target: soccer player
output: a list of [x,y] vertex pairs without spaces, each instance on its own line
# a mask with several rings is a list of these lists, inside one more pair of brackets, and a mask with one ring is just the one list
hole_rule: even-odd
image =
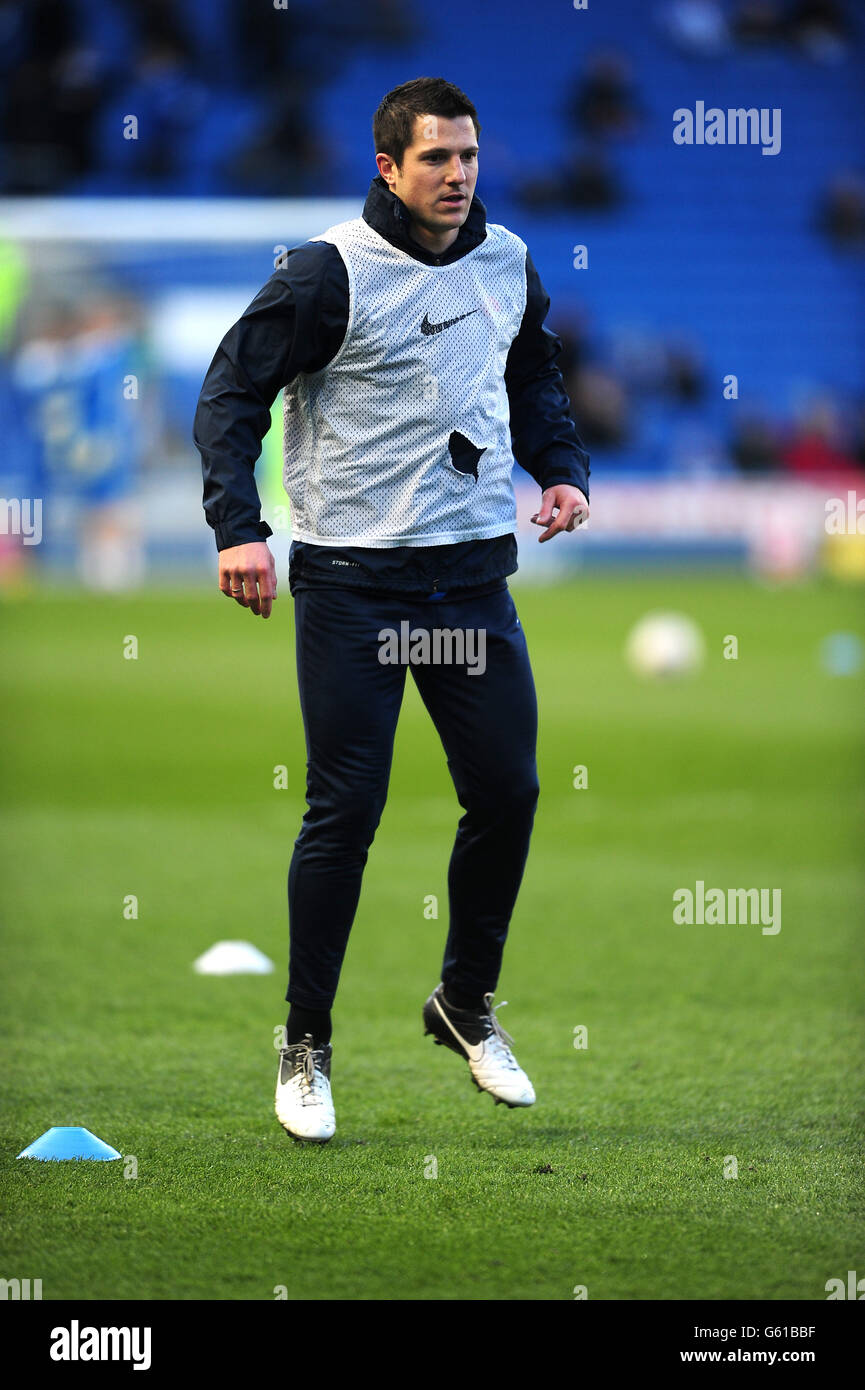
[[372,121],[377,167],[360,217],[331,227],[292,251],[223,340],[208,371],[196,413],[194,436],[203,461],[205,514],[219,549],[219,589],[256,615],[269,618],[278,588],[253,472],[274,400],[284,386],[284,480],[293,515],[288,584],[295,604],[297,673],[307,752],[307,804],[288,873],[289,950],[288,1015],[278,1071],[275,1108],[282,1126],[296,1139],[327,1142],[336,1127],[330,1084],[332,1008],[370,846],[384,806],[407,664],[442,742],[463,814],[459,821],[448,873],[449,925],[440,982],[422,1007],[426,1033],[464,1058],[476,1087],[511,1107],[532,1105],[536,1097],[492,1006],[508,928],[524,869],[539,790],[536,763],[537,703],[526,643],[506,579],[517,569],[513,459],[535,477],[543,495],[533,518],[544,542],[573,529],[588,516],[588,458],[578,437],[556,359],[562,342],[543,325],[550,304],[523,240],[491,222],[476,192],[480,123],[467,95],[444,79],[423,77],[385,95]]

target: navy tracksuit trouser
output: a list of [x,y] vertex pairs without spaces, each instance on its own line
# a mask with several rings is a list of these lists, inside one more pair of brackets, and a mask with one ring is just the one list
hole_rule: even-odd
[[408,650],[392,665],[379,660],[384,629],[413,636],[419,631],[473,629],[476,634],[467,665],[409,662],[418,690],[439,734],[463,814],[458,826],[448,871],[449,927],[441,976],[446,990],[477,997],[496,988],[509,924],[525,866],[539,789],[536,764],[537,704],[527,646],[508,586],[482,596],[433,601],[382,596],[334,586],[298,590],[294,597],[298,680],[307,749],[307,808],[287,875],[290,937],[288,1002],[321,1011],[332,1006],[360,893],[363,870],[386,800],[396,727],[406,680]]

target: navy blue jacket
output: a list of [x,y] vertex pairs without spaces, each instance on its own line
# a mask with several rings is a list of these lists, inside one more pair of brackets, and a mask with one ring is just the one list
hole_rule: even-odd
[[[269,537],[273,531],[260,516],[261,506],[253,469],[271,421],[271,407],[280,390],[300,372],[320,371],[334,358],[343,341],[348,323],[349,293],[345,266],[337,247],[328,242],[307,242],[292,250],[221,343],[208,370],[197,405],[193,436],[202,460],[205,518],[214,531],[218,550]],[[571,483],[588,496],[589,460],[575,429],[557,360],[563,344],[544,324],[550,303],[531,258],[526,254],[527,300],[521,327],[510,348],[505,371],[513,452],[518,463],[545,489],[559,483]],[[517,569],[517,543],[513,533],[500,537],[424,547],[365,548],[324,546],[293,542],[290,554],[290,590],[329,582],[385,591],[422,594],[460,589],[465,594],[494,586]],[[372,181],[361,215],[381,236],[423,263],[441,265],[457,260],[485,240],[486,208],[476,195],[455,241],[440,255],[427,250],[409,236],[410,214],[378,175]]]

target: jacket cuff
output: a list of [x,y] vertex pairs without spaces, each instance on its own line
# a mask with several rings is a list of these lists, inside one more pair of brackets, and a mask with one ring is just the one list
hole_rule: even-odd
[[540,470],[538,481],[542,491],[560,484],[572,485],[582,491],[587,500],[589,499],[589,469],[579,458],[572,455],[568,458],[559,457]]
[[266,521],[237,524],[215,524],[213,528],[217,550],[221,551],[238,545],[252,543],[266,539],[274,533]]
[[563,484],[578,488],[589,501],[589,489],[587,481],[576,475],[576,471],[564,473],[561,469],[555,469],[549,477],[545,477],[541,487],[543,491],[555,486]]

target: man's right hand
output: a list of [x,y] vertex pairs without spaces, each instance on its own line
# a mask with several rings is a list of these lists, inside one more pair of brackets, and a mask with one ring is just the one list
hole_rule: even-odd
[[227,548],[219,552],[219,588],[226,596],[233,597],[240,605],[265,618],[270,616],[273,602],[277,596],[277,585],[275,561],[265,541],[258,541]]

